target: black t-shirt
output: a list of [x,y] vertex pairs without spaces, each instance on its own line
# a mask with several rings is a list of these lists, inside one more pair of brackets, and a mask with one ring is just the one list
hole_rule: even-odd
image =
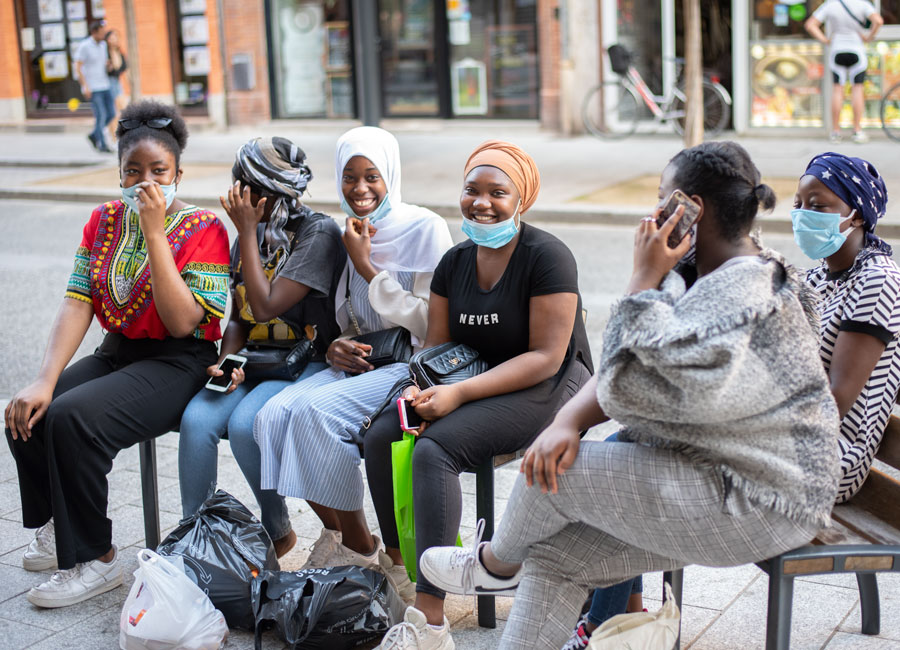
[[574,359],[581,361],[590,371],[592,364],[581,309],[581,299],[578,287],[576,262],[571,252],[563,242],[551,234],[522,222],[519,240],[504,273],[494,287],[486,291],[478,286],[476,267],[477,246],[469,240],[456,245],[443,256],[434,273],[431,289],[434,293],[448,299],[450,336],[453,341],[466,344],[477,350],[492,367],[529,350],[530,297],[560,293],[578,293],[578,310],[562,373]]
[[[303,218],[293,236],[289,256],[277,274],[310,287],[309,293],[299,302],[289,308],[281,315],[266,323],[256,323],[246,299],[242,278],[239,242],[235,241],[232,250],[232,289],[241,320],[250,325],[249,341],[284,341],[303,337],[315,339],[315,360],[321,360],[330,343],[341,333],[335,318],[335,298],[338,283],[347,259],[339,228],[333,219],[324,214],[311,212]],[[260,224],[257,234],[261,249],[265,249],[264,236],[265,224]],[[264,270],[271,283],[274,272],[274,264]]]

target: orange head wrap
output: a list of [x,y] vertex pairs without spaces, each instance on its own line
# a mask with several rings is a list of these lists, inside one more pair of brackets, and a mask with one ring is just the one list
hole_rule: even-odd
[[511,179],[519,194],[521,201],[520,214],[526,212],[536,201],[540,187],[540,175],[536,164],[532,158],[519,147],[507,142],[496,140],[489,140],[478,146],[470,156],[465,166],[464,179],[476,167],[484,165],[492,166],[501,170]]

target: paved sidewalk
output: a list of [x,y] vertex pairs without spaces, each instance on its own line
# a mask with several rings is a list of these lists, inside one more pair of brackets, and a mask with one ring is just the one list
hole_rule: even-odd
[[[542,131],[531,122],[406,121],[392,120],[383,124],[396,134],[401,145],[404,201],[429,206],[447,217],[457,217],[462,171],[466,158],[477,144],[492,137],[514,141],[536,158],[542,173],[542,190],[530,218],[593,223],[633,223],[634,217],[645,213],[656,202],[656,180],[669,159],[682,148],[680,139],[672,135],[635,136],[621,141],[606,141],[586,136],[568,138]],[[84,134],[70,129],[62,133],[23,133],[13,130],[0,130],[0,198],[50,198],[99,202],[118,195],[118,179],[115,156],[90,150]],[[307,199],[312,206],[332,214],[339,214],[333,166],[334,146],[339,135],[354,124],[350,122],[273,121],[254,128],[237,127],[224,131],[200,130],[193,133],[184,156],[185,176],[179,191],[184,200],[219,209],[218,198],[227,187],[234,153],[244,141],[259,134],[289,136],[305,150],[314,175]],[[884,174],[889,190],[900,192],[900,145],[875,132],[871,142],[862,146],[848,143],[833,145],[815,136],[750,136],[735,138],[749,150],[765,179],[777,189],[780,200],[773,213],[761,221],[770,230],[787,231],[795,182],[813,155],[830,150],[868,158]],[[894,200],[881,226],[885,236],[900,236],[900,201]]]

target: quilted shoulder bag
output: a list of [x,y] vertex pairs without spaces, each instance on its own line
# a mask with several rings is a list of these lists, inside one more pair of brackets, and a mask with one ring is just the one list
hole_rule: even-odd
[[434,347],[422,350],[412,355],[409,362],[411,379],[422,389],[437,385],[444,385],[457,383],[482,373],[489,369],[487,362],[481,358],[476,350],[467,345],[453,342],[447,342]]
[[294,340],[281,342],[273,341],[250,342],[237,354],[246,357],[247,361],[244,367],[244,371],[248,379],[255,380],[278,380],[295,381],[305,369],[314,354],[314,346],[312,340],[305,338],[298,341]]

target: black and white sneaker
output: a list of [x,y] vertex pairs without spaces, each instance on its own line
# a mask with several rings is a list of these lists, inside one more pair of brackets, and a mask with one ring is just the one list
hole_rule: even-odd
[[482,563],[479,554],[484,526],[484,520],[479,520],[474,546],[469,549],[454,547],[435,547],[427,549],[421,557],[419,566],[424,576],[436,587],[449,593],[464,595],[514,596],[519,582],[519,573],[511,577],[502,578],[489,573]]

